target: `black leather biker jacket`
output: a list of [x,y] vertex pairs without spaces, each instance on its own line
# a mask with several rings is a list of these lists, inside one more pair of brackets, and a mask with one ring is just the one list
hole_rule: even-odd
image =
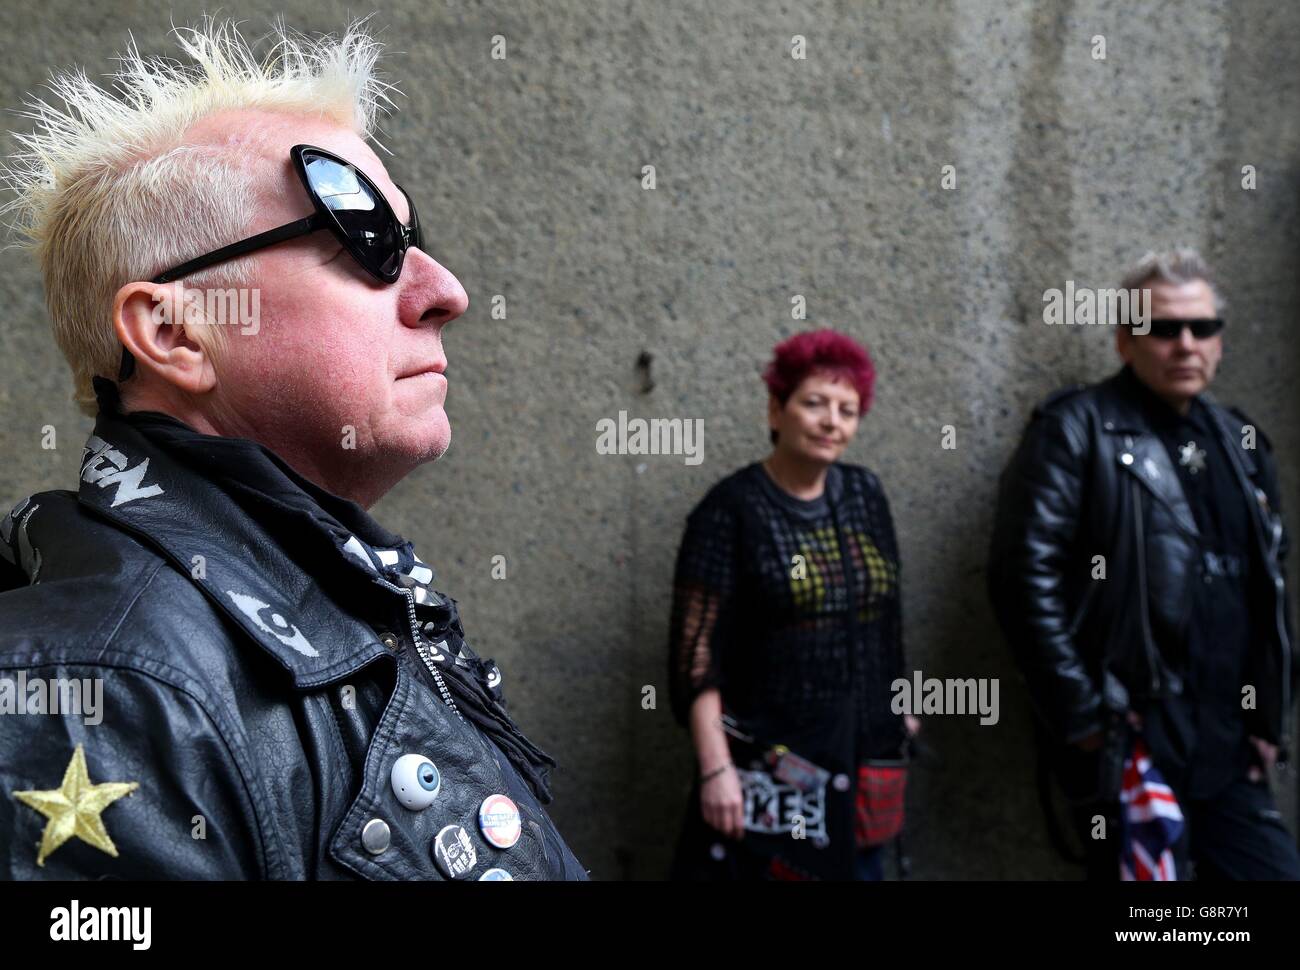
[[[449,704],[424,657],[433,642],[455,656],[464,640],[457,615],[419,616],[409,590],[359,581],[326,584],[308,557],[292,555],[221,489],[171,456],[118,414],[101,413],[83,455],[80,491],[44,491],[21,502],[0,528],[0,878],[395,879],[498,878],[585,879],[588,875],[553,826],[540,798],[499,746]],[[429,786],[412,808],[400,801],[394,765],[404,754],[427,758],[437,769],[436,795],[428,773],[406,777]],[[506,795],[518,808],[517,832],[501,820],[502,800],[484,804],[493,795]],[[103,691],[97,714],[85,714],[95,690]],[[479,819],[482,812],[495,819],[491,841]],[[69,692],[74,682],[84,688],[79,708]]]
[[[1157,698],[1181,691],[1179,672],[1168,668],[1157,645],[1184,638],[1198,587],[1200,555],[1197,526],[1168,453],[1145,418],[1126,370],[1099,384],[1057,392],[1036,409],[1020,445],[1002,475],[987,574],[991,599],[1042,724],[1058,743],[1077,741],[1104,729],[1140,698]],[[1248,682],[1257,688],[1257,708],[1248,714],[1251,733],[1280,746],[1285,759],[1296,670],[1283,566],[1288,544],[1279,509],[1277,475],[1271,448],[1262,433],[1244,434],[1250,419],[1203,396],[1215,428],[1233,464],[1235,477],[1250,508],[1256,576],[1267,577],[1252,592],[1251,613],[1259,622],[1248,660]],[[1095,556],[1105,556],[1105,580],[1093,579]]]

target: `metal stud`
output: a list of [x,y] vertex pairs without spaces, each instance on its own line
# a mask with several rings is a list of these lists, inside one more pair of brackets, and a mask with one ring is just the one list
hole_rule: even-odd
[[373,818],[364,825],[361,835],[362,845],[367,852],[373,855],[380,855],[388,849],[391,841],[391,834],[389,826],[383,819]]

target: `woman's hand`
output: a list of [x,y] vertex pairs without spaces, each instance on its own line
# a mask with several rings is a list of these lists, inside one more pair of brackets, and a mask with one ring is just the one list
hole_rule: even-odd
[[920,719],[909,713],[905,713],[904,718],[907,735],[910,738],[916,736],[919,732],[921,728],[921,724]]
[[721,722],[722,707],[720,693],[715,687],[701,693],[691,705],[691,724],[701,778],[706,779],[701,782],[700,805],[703,818],[710,826],[724,835],[736,839],[742,839],[744,834],[743,799],[739,778],[731,761],[728,741]]
[[700,795],[701,812],[704,819],[710,826],[727,837],[738,840],[744,837],[743,798],[739,779],[734,766],[728,765],[725,769],[702,783]]

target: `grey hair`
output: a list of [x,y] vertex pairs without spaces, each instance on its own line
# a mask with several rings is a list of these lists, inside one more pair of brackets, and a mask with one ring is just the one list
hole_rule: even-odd
[[1184,247],[1162,252],[1148,251],[1124,273],[1120,286],[1125,291],[1139,290],[1153,282],[1180,285],[1199,280],[1205,282],[1209,286],[1214,298],[1216,311],[1221,313],[1227,304],[1219,292],[1213,273],[1209,265],[1195,248]]
[[[204,17],[199,27],[172,29],[191,66],[163,57],[142,57],[132,36],[112,80],[120,96],[91,82],[80,67],[52,76],[48,86],[64,107],[28,97],[18,114],[35,122],[33,133],[12,133],[23,148],[0,163],[0,187],[14,196],[0,208],[0,215],[15,214],[16,244],[33,252],[42,272],[54,339],[73,370],[75,403],[89,416],[97,412],[92,377],[115,377],[121,352],[112,321],[115,293],[129,282],[151,279],[167,268],[245,236],[256,213],[256,177],[236,151],[185,143],[185,132],[198,120],[228,110],[261,109],[326,119],[372,139],[393,88],[375,70],[382,46],[364,30],[365,19],[350,23],[343,37],[310,38],[276,22],[271,50],[260,60],[233,22]],[[233,287],[253,285],[256,254],[193,274],[186,284]],[[225,327],[196,326],[193,338],[210,352],[224,347]]]

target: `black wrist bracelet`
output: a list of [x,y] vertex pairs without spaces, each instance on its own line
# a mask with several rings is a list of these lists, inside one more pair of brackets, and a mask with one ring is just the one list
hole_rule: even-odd
[[701,784],[706,782],[719,775],[732,765],[731,761],[724,764],[705,775],[701,775],[700,780]]

